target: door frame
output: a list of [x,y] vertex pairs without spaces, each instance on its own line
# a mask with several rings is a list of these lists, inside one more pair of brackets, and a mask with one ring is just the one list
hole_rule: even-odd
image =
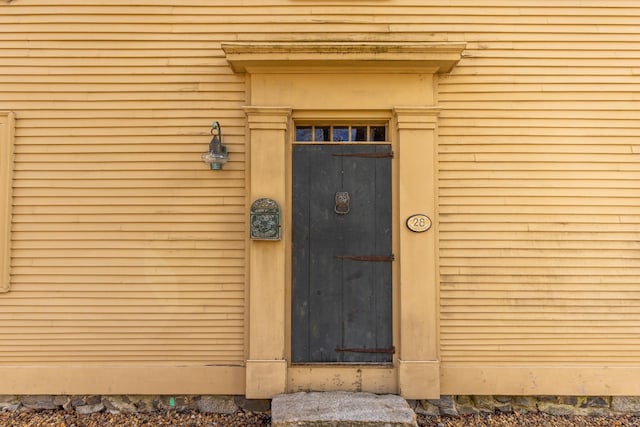
[[[293,232],[294,215],[293,202],[295,195],[293,192],[294,186],[293,165],[293,152],[296,147],[324,147],[323,155],[327,155],[329,151],[347,148],[347,150],[357,147],[366,147],[365,151],[372,151],[378,149],[373,147],[383,146],[388,149],[390,154],[393,155],[393,145],[389,139],[383,143],[362,142],[354,143],[336,143],[324,142],[295,144],[295,132],[290,132],[291,137],[292,179],[289,198],[292,207],[288,210],[292,234]],[[388,181],[385,179],[390,190],[388,202],[389,202],[388,208],[390,209],[389,224],[390,229],[389,238],[390,247],[382,252],[372,253],[367,253],[339,252],[343,254],[356,255],[391,255],[396,253],[394,242],[393,233],[396,228],[392,226],[395,222],[393,208],[396,204],[393,199],[393,186],[395,182],[393,178],[394,166],[392,157],[381,159],[361,159],[361,161],[371,162],[388,161],[389,172]],[[288,325],[287,330],[290,333],[288,339],[289,347],[287,354],[291,362],[291,366],[299,367],[303,365],[317,365],[323,362],[293,362],[293,332],[294,328],[293,311],[294,313],[293,300],[294,281],[293,272],[293,262],[295,254],[293,250],[293,235],[291,237],[291,250],[287,257],[291,265],[292,276],[287,288]],[[397,311],[395,305],[397,298],[393,293],[395,288],[393,285],[398,282],[393,277],[395,266],[391,263],[384,262],[390,269],[388,288],[391,298],[390,305],[386,306],[390,309],[387,327],[390,334],[390,343],[384,345],[389,347],[393,346],[397,338],[395,331],[394,315]],[[359,362],[360,364],[368,366],[377,364],[386,367],[393,363],[394,354],[385,356],[390,360],[384,362],[366,361]],[[326,364],[334,366],[341,364],[348,364],[352,366],[359,363],[357,362],[326,362]],[[338,220],[334,217],[334,224],[338,225]],[[343,157],[344,161],[349,161],[349,157]],[[295,129],[295,119],[291,129]],[[385,297],[385,305],[389,302]],[[367,357],[366,353],[359,356]],[[313,256],[310,252],[308,256]]]
[[[235,44],[223,45],[227,58],[236,71],[247,73],[247,98],[248,166],[247,170],[248,206],[257,198],[270,196],[284,207],[282,240],[277,242],[248,241],[248,342],[246,366],[246,395],[250,398],[269,398],[280,393],[302,390],[359,390],[380,393],[398,393],[407,398],[418,399],[439,397],[440,366],[438,350],[437,213],[436,209],[437,121],[439,110],[436,106],[437,73],[450,70],[460,58],[465,44],[412,44],[408,45],[327,43],[310,52],[308,44],[285,43],[275,44]],[[289,366],[290,326],[288,322],[290,282],[291,138],[292,120],[302,114],[336,114],[336,111],[350,119],[359,116],[371,119],[372,114],[383,114],[391,118],[389,131],[397,158],[393,160],[394,242],[397,246],[394,291],[397,312],[394,316],[397,350],[392,367],[383,369],[365,366]],[[416,213],[426,214],[434,221],[432,229],[423,233],[413,233],[403,224],[407,217]]]
[[[363,391],[380,394],[398,394],[398,372],[400,341],[400,333],[399,286],[400,270],[398,262],[399,245],[398,190],[398,155],[391,159],[392,251],[396,258],[392,265],[392,341],[396,348],[391,364],[383,364],[369,363],[365,364],[315,363],[290,363],[291,345],[292,262],[291,246],[288,247],[286,258],[287,283],[286,296],[286,353],[288,357],[287,382],[286,392],[313,391]],[[292,221],[292,164],[296,122],[309,123],[361,123],[388,123],[386,143],[390,145],[392,153],[398,153],[398,142],[395,117],[392,110],[383,109],[373,110],[336,110],[294,109],[290,117],[290,131],[287,136],[287,175],[290,180],[287,187],[288,219]],[[288,241],[292,241],[291,229],[287,236]]]
[[[392,266],[392,340],[396,348],[391,364],[353,364],[291,363],[291,336],[292,326],[291,322],[292,298],[292,260],[291,245],[287,246],[285,267],[287,275],[286,279],[285,306],[286,311],[285,326],[286,335],[285,352],[288,364],[287,373],[287,392],[310,390],[328,390],[367,391],[377,393],[397,393],[397,371],[400,333],[399,288],[400,270],[398,266],[397,255],[399,251],[398,207],[398,158],[395,154],[391,161],[392,245],[392,253],[397,256]],[[389,110],[342,110],[292,109],[289,119],[289,131],[286,136],[287,140],[287,218],[288,224],[292,224],[292,193],[293,151],[296,123],[388,123],[386,143],[390,145],[392,152],[397,153],[397,135],[394,114]],[[292,242],[291,227],[287,227],[287,234],[285,238]]]

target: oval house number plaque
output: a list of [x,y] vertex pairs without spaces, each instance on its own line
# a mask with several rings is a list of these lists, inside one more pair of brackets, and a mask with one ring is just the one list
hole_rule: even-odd
[[431,219],[427,215],[421,214],[415,214],[410,216],[407,220],[406,225],[411,231],[419,233],[424,232],[430,229],[432,224]]

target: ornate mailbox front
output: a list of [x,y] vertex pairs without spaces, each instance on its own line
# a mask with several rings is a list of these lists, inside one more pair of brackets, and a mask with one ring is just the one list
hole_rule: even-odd
[[274,200],[266,198],[262,198],[252,202],[250,214],[250,238],[253,240],[280,240],[280,207]]

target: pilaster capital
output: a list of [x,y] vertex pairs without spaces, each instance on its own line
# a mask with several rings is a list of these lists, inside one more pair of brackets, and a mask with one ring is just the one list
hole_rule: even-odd
[[272,106],[245,106],[244,110],[247,117],[248,125],[251,130],[261,129],[268,130],[286,130],[291,116],[292,107]]
[[429,107],[398,106],[393,108],[393,112],[396,119],[397,125],[399,130],[422,129],[435,129],[441,108],[435,106]]

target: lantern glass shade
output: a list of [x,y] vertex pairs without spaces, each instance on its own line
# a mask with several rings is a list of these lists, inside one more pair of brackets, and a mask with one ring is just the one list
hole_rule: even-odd
[[228,159],[227,150],[225,146],[221,146],[219,152],[215,152],[214,150],[202,154],[202,159],[205,163],[209,164],[212,170],[217,170],[222,169],[222,166],[227,163]]

